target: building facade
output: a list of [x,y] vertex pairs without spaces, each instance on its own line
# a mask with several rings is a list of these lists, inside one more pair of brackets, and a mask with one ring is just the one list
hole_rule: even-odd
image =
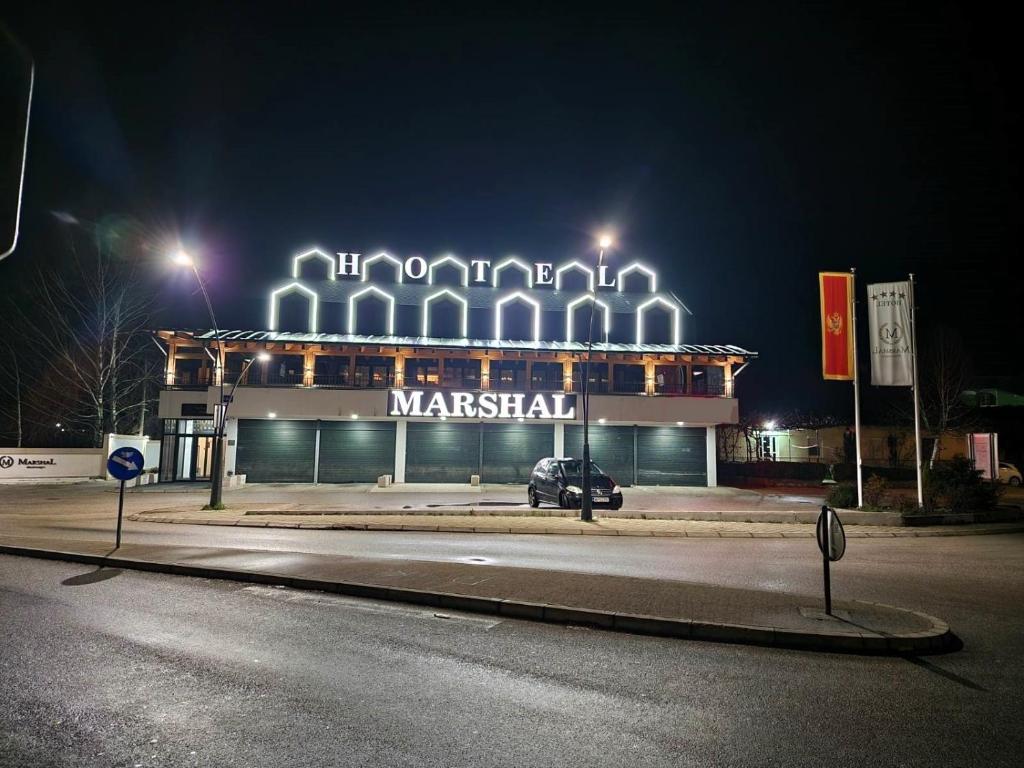
[[[639,262],[595,269],[579,261],[528,263],[518,258],[462,260],[454,256],[397,258],[389,254],[328,253],[315,248],[292,257],[290,278],[270,291],[265,330],[163,330],[156,335],[167,355],[166,380],[159,403],[162,422],[161,481],[208,479],[212,456],[213,418],[224,391],[230,392],[225,469],[252,482],[369,483],[386,474],[397,483],[446,482],[525,483],[536,460],[549,456],[580,456],[582,443],[582,379],[586,370],[590,394],[592,458],[621,485],[716,485],[716,426],[738,421],[733,379],[756,354],[736,346],[685,343],[687,309],[672,293],[660,290],[657,273]],[[586,340],[592,334],[593,352],[587,365]]]

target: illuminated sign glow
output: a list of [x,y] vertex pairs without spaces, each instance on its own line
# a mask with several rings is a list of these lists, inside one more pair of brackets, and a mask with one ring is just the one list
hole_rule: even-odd
[[584,295],[570,302],[566,307],[566,341],[569,342],[573,341],[574,312],[576,307],[587,301],[593,301],[596,308],[600,308],[603,321],[603,332],[606,337],[610,333],[611,323],[611,314],[607,304],[591,295]]
[[515,300],[519,300],[531,306],[533,318],[532,319],[533,340],[535,343],[540,341],[540,304],[523,293],[518,291],[504,297],[496,302],[495,309],[495,339],[499,341],[502,337],[502,309],[504,305]]
[[[452,255],[447,255],[431,262],[429,266],[427,277],[428,277],[428,284],[434,285],[434,273],[435,269],[447,263],[453,264],[462,271],[462,286],[469,286],[469,265]],[[418,257],[412,257],[413,259]]]
[[643,320],[645,312],[650,308],[656,304],[660,304],[672,313],[672,344],[678,346],[681,342],[681,313],[679,307],[660,296],[655,296],[637,307],[636,315],[637,317],[637,344],[643,344]]
[[309,304],[309,332],[317,334],[317,313],[318,297],[316,292],[296,282],[292,282],[271,292],[270,296],[269,321],[269,330],[277,331],[278,311],[281,297],[297,292],[306,296]]
[[548,393],[477,392],[406,389],[392,389],[389,393],[388,412],[391,416],[428,418],[515,419],[522,421],[529,419],[575,420],[576,394]]
[[328,275],[328,279],[332,281],[336,280],[335,274],[337,270],[334,257],[317,248],[312,248],[293,257],[292,278],[300,278],[301,263],[310,258],[317,258],[326,262],[329,266]]
[[523,272],[526,276],[527,282],[527,287],[532,288],[534,284],[533,269],[525,263],[515,257],[508,257],[495,265],[492,271],[494,288],[499,286],[499,276],[501,271],[511,266],[516,268]]
[[[368,281],[369,269],[370,265],[378,261],[386,261],[395,267],[395,275],[396,282],[401,283],[403,280],[404,264],[398,259],[385,252],[381,252],[363,261],[361,276],[362,283]],[[349,256],[354,254],[345,254]]]
[[388,304],[387,335],[394,335],[395,317],[395,301],[394,296],[374,286],[369,286],[353,294],[350,298],[348,306],[348,326],[350,334],[357,334],[355,317],[356,313],[356,307],[360,299],[370,294],[376,295],[384,300]]
[[657,276],[654,271],[638,262],[634,262],[619,271],[616,282],[620,293],[624,290],[624,278],[631,273],[635,271],[643,272],[648,278],[649,292],[654,293],[657,291]]
[[424,299],[423,311],[422,336],[430,337],[429,318],[430,306],[431,302],[445,298],[449,298],[461,305],[461,319],[460,326],[462,339],[468,337],[468,303],[466,299],[447,289],[443,289]]
[[576,270],[584,273],[587,280],[587,290],[593,292],[594,290],[594,274],[592,270],[577,260],[573,260],[556,269],[554,285],[556,290],[561,290],[562,276],[564,272],[571,270]]

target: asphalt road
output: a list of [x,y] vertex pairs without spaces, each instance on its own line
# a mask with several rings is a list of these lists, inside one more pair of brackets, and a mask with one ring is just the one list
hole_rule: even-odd
[[[78,565],[0,556],[0,764],[7,766],[620,766],[1017,765],[1022,748],[1020,569],[1001,578],[994,572],[969,611],[977,621],[964,652],[925,660],[826,655],[651,638],[480,617],[272,588],[132,572],[100,571]],[[938,568],[927,590],[944,591],[959,577]]]

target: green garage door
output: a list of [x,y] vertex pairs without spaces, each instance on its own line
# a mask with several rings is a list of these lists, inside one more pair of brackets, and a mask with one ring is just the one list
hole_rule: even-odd
[[313,482],[315,441],[317,422],[297,420],[239,420],[236,447],[236,473],[247,475],[247,482]]
[[[613,426],[595,425],[590,427],[590,448],[591,458],[603,471],[609,475],[621,486],[628,486],[634,484],[634,428],[630,426]],[[565,453],[567,457],[582,458],[582,425],[565,425]]]
[[374,482],[381,475],[394,473],[396,422],[348,421],[322,421],[321,425],[318,482],[323,483]]
[[534,465],[542,458],[554,456],[554,425],[517,424],[483,424],[483,457],[481,471],[481,481],[491,483],[527,483]]
[[675,427],[637,427],[637,482],[641,485],[707,486],[706,433],[705,428]]
[[406,461],[406,482],[470,483],[470,476],[479,472],[480,447],[480,425],[442,422],[410,422],[407,426]]

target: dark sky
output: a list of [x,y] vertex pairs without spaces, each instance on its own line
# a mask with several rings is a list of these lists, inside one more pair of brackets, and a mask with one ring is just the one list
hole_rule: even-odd
[[[741,401],[763,412],[798,407],[846,413],[850,386],[820,381],[816,272],[857,267],[866,282],[918,273],[922,328],[944,322],[960,329],[980,374],[1019,375],[1020,316],[1021,110],[1011,75],[1017,43],[1012,25],[971,4],[934,3],[865,9],[859,4],[684,4],[668,13],[621,2],[613,12],[592,4],[576,10],[439,11],[430,4],[386,12],[277,4],[275,14],[186,12],[178,4],[114,14],[89,5],[29,4],[6,21],[35,54],[38,66],[22,242],[17,255],[0,265],[0,285],[10,285],[59,246],[51,210],[70,210],[83,219],[125,214],[140,220],[154,244],[178,232],[204,259],[223,327],[263,327],[267,286],[285,275],[289,254],[311,243],[338,250],[499,256],[512,252],[537,261],[583,255],[594,231],[608,223],[621,233],[621,259],[640,257],[696,312],[690,342],[739,344],[762,354],[739,380]],[[205,325],[199,301],[155,254],[146,268],[164,284],[165,324]]]

